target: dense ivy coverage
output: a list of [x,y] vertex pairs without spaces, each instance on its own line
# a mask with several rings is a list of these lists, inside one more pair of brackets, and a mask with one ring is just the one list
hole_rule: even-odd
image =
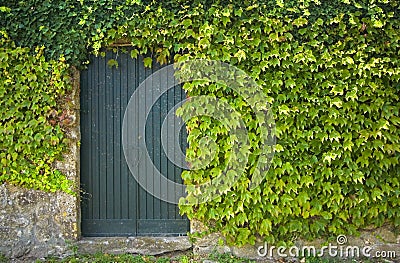
[[[9,7],[7,18],[1,22],[19,44],[27,46],[43,45],[51,47],[46,54],[51,57],[63,54],[73,63],[86,60],[84,49],[91,48],[96,52],[120,39],[128,40],[135,49],[130,54],[135,58],[139,53],[149,56],[144,62],[150,66],[152,58],[165,64],[173,52],[175,61],[185,61],[198,58],[224,61],[236,66],[248,73],[255,80],[269,100],[276,124],[277,143],[273,162],[262,183],[250,191],[249,184],[259,152],[258,128],[262,126],[249,112],[249,106],[234,92],[224,85],[194,82],[183,85],[189,96],[212,95],[222,98],[245,117],[251,146],[246,172],[227,193],[208,203],[187,205],[181,204],[181,212],[205,222],[211,229],[220,231],[232,242],[237,244],[254,243],[258,235],[270,243],[300,237],[308,238],[346,233],[351,234],[367,226],[378,226],[390,222],[396,226],[400,225],[400,163],[400,83],[400,42],[400,5],[399,1],[272,1],[246,1],[239,3],[232,1],[166,1],[143,3],[135,1],[48,1],[28,1],[0,4]],[[223,169],[225,155],[230,149],[224,130],[218,121],[208,117],[197,117],[188,122],[189,140],[188,158],[192,160],[210,157],[198,141],[207,134],[217,140],[217,153],[206,169],[184,172],[182,176],[187,184],[196,184],[215,178]],[[188,197],[196,198],[193,188]]]
[[69,63],[75,66],[80,66],[88,57],[87,49],[93,46],[99,49],[98,40],[103,39],[109,29],[116,27],[127,21],[134,13],[139,11],[139,7],[134,0],[123,1],[119,0],[68,0],[64,1],[60,0],[44,0],[16,1],[0,0],[0,7],[3,6],[4,13],[0,13],[3,17],[0,20],[0,27],[5,28],[11,38],[20,46],[26,47],[45,46],[45,57],[57,60],[60,56],[64,56]]
[[0,154],[1,166],[0,182],[5,181],[17,185],[49,191],[61,190],[72,193],[71,182],[62,174],[53,168],[54,161],[61,158],[62,152],[65,148],[64,133],[61,128],[62,122],[60,118],[62,114],[57,102],[69,88],[69,81],[67,73],[68,67],[62,58],[58,61],[46,61],[43,55],[43,48],[37,48],[34,55],[30,54],[29,49],[18,47],[4,35],[0,40],[0,128]]

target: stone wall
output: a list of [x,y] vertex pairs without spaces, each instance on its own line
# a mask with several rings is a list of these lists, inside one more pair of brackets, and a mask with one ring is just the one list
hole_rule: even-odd
[[44,257],[50,255],[59,255],[65,253],[67,246],[66,240],[73,240],[77,238],[76,205],[75,198],[62,193],[51,194],[40,191],[22,189],[18,187],[2,184],[0,188],[0,253],[8,257],[14,258],[29,257]]
[[[48,193],[41,191],[27,189],[6,184],[0,185],[0,253],[11,258],[38,258],[53,255],[59,256],[68,252],[70,246],[69,244],[78,238],[79,232],[79,198],[60,192],[52,193]],[[73,70],[73,90],[66,100],[64,109],[67,110],[70,120],[67,129],[68,129],[67,136],[70,140],[69,149],[65,154],[62,162],[55,163],[55,167],[65,174],[78,186],[79,180],[79,150],[78,143],[80,139],[79,130],[79,71]]]

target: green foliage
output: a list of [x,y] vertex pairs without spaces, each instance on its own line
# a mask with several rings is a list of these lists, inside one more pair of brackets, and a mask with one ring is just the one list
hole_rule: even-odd
[[[197,255],[184,255],[168,257],[164,256],[157,257],[126,254],[122,254],[114,255],[116,254],[97,253],[92,255],[88,254],[81,254],[60,259],[54,258],[48,258],[44,260],[38,260],[35,262],[57,263],[55,262],[66,263],[78,263],[95,262],[99,263],[102,262],[106,263],[111,262],[118,262],[137,263],[152,262],[159,263],[163,262],[180,263],[189,263],[187,262],[198,263],[203,262],[207,259],[214,262],[225,263],[245,263],[255,262],[257,261],[236,257],[229,254],[222,254],[214,252],[206,257]],[[332,258],[306,257],[304,262],[309,263],[337,263],[341,262],[350,263],[360,263],[385,262],[379,259],[371,260],[373,259],[364,259],[356,258],[358,259]],[[286,262],[285,259],[281,259],[280,262]]]
[[347,263],[356,263],[360,262],[363,263],[384,262],[384,260],[376,258],[375,259],[365,258],[359,258],[355,259],[349,258],[336,258],[322,257],[324,258],[318,257],[306,257],[305,260],[306,263],[342,263],[340,262]]
[[[339,9],[328,9],[315,3],[288,6],[254,4],[250,6],[212,4],[207,10],[202,5],[183,7],[180,15],[161,4],[147,7],[147,11],[139,14],[126,25],[118,29],[116,35],[132,38],[132,45],[144,54],[150,49],[159,62],[165,62],[170,50],[176,52],[175,61],[203,58],[224,61],[238,66],[252,76],[270,99],[276,123],[276,134],[278,142],[273,163],[262,184],[253,190],[249,190],[249,179],[254,171],[254,164],[259,154],[260,143],[258,129],[261,125],[252,117],[249,108],[228,88],[214,84],[188,83],[182,87],[191,95],[214,95],[224,99],[242,115],[252,141],[246,175],[239,179],[232,189],[211,202],[191,205],[181,205],[181,212],[207,223],[212,231],[220,231],[228,237],[228,241],[238,244],[254,243],[259,234],[268,242],[288,241],[298,236],[310,238],[343,233],[354,234],[361,228],[369,225],[380,226],[388,221],[400,225],[399,196],[399,89],[399,31],[398,2],[359,4],[337,3]],[[216,138],[217,153],[205,169],[185,172],[181,175],[187,184],[194,185],[209,181],[223,170],[230,143],[220,122],[208,117],[197,117],[187,122],[189,146],[187,156],[189,160],[210,159],[209,152],[205,151],[200,139],[206,135]],[[189,196],[197,189],[189,188]]]
[[[105,263],[112,262],[143,263],[147,262],[162,263],[175,263],[204,262],[206,259],[190,254],[186,255],[172,256],[173,257],[161,256],[157,257],[153,256],[148,256],[125,254],[115,254],[97,253],[92,255],[88,254],[84,254],[66,257],[65,259],[49,258],[43,261],[36,260],[38,263],[41,262],[53,263],[58,262],[68,263],[91,262],[103,262]],[[231,263],[254,262],[254,261],[242,259],[233,256],[229,254],[224,254],[212,253],[209,257],[209,259],[217,262],[224,263]]]
[[241,258],[236,257],[228,253],[221,254],[216,252],[214,252],[209,255],[209,259],[212,261],[216,262],[237,263],[248,263],[255,262],[255,261],[247,259]]
[[[184,86],[189,96],[212,95],[222,98],[241,114],[247,127],[251,146],[245,174],[229,189],[217,199],[203,204],[181,205],[181,212],[205,222],[212,231],[221,231],[232,242],[237,244],[254,243],[258,235],[270,243],[282,240],[288,241],[299,236],[307,238],[355,233],[366,226],[380,226],[388,222],[400,226],[400,171],[400,98],[400,80],[399,44],[400,32],[399,1],[359,1],[355,0],[315,1],[156,1],[145,3],[134,1],[44,1],[39,4],[34,0],[0,4],[11,9],[0,24],[9,31],[18,44],[30,47],[40,45],[47,47],[49,57],[57,57],[62,53],[75,64],[86,59],[84,49],[89,46],[95,52],[119,39],[129,40],[134,48],[130,55],[146,54],[146,65],[150,66],[153,58],[165,64],[173,53],[175,61],[184,61],[199,58],[223,61],[236,66],[248,73],[257,83],[268,98],[275,118],[277,143],[273,162],[262,183],[254,189],[249,189],[249,180],[255,171],[254,164],[260,154],[259,130],[262,126],[239,96],[223,85],[199,83],[188,83]],[[195,160],[212,156],[204,148],[206,141],[199,140],[206,135],[216,140],[213,151],[217,153],[205,169],[185,172],[182,176],[187,184],[195,185],[215,177],[223,169],[232,144],[220,123],[212,118],[198,117],[187,122],[190,146],[187,151],[188,159]],[[189,194],[197,189],[189,188]]]
[[136,1],[116,0],[111,1],[107,0],[49,0],[39,1],[35,0],[25,1],[14,1],[0,0],[0,5],[10,11],[2,15],[1,12],[0,27],[5,29],[18,46],[33,48],[37,46],[46,46],[45,53],[46,57],[57,60],[62,54],[70,64],[78,66],[85,60],[87,60],[87,50],[92,43],[94,48],[99,48],[98,44],[98,40],[104,38],[106,31],[126,21],[132,14],[135,11]]
[[[91,254],[78,255],[67,257],[63,259],[58,259],[56,258],[52,259],[50,258],[46,260],[44,262],[51,263],[55,262],[72,263],[89,262],[100,263],[117,262],[126,263],[124,262],[131,263],[142,263],[149,262],[149,257],[137,255],[125,254],[118,255],[101,253],[95,253],[97,254],[89,255]],[[43,262],[43,261],[36,261],[39,262]],[[150,261],[153,262],[157,262],[155,261]]]
[[2,263],[6,263],[10,261],[4,254],[0,253],[0,262]]
[[0,134],[0,156],[1,166],[0,182],[6,182],[27,187],[51,191],[62,190],[71,193],[71,183],[66,177],[52,167],[54,161],[59,160],[66,145],[64,137],[62,116],[66,114],[59,108],[58,100],[69,90],[69,81],[67,71],[68,67],[63,57],[58,61],[46,61],[43,55],[43,48],[37,48],[34,55],[30,54],[29,49],[18,47],[4,36],[0,41]]

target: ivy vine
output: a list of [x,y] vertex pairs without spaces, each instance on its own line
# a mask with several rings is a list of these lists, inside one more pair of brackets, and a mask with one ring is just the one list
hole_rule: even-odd
[[[276,124],[277,143],[273,162],[262,183],[251,191],[248,187],[260,142],[257,138],[257,127],[262,126],[249,114],[249,108],[228,88],[216,84],[188,83],[183,86],[189,96],[212,95],[223,98],[243,116],[248,116],[246,123],[251,144],[250,157],[245,174],[227,193],[208,203],[179,206],[182,213],[206,223],[212,231],[221,231],[229,242],[237,244],[254,243],[258,237],[271,243],[290,240],[300,236],[308,239],[329,235],[354,234],[362,228],[389,223],[400,226],[400,115],[400,60],[400,5],[399,1],[380,0],[292,1],[172,1],[82,1],[44,1],[37,5],[35,0],[0,4],[10,8],[7,15],[0,25],[11,33],[17,44],[30,47],[44,44],[48,58],[57,59],[62,54],[73,64],[81,65],[87,59],[85,50],[89,47],[94,53],[122,38],[133,46],[132,57],[143,54],[148,62],[153,59],[165,64],[174,53],[174,61],[185,61],[198,58],[223,61],[236,66],[249,74],[255,80],[269,99]],[[199,139],[207,134],[217,138],[217,153],[207,168],[197,171],[187,171],[182,174],[185,183],[192,184],[209,180],[222,170],[229,143],[219,123],[211,118],[200,117],[187,122],[190,159],[207,158],[205,151],[200,151]]]
[[46,61],[43,55],[43,48],[36,48],[33,56],[28,48],[17,47],[4,33],[0,41],[0,135],[0,165],[1,169],[0,182],[5,182],[26,187],[50,191],[62,190],[69,193],[73,193],[72,184],[62,173],[54,168],[54,161],[62,159],[62,153],[66,148],[66,144],[63,127],[67,120],[62,117],[64,113],[57,102],[70,88],[68,73],[68,66],[63,58],[58,61]]

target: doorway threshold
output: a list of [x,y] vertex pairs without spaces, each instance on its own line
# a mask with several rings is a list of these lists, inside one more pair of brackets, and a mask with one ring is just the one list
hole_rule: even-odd
[[187,236],[162,237],[140,236],[135,237],[82,237],[77,243],[79,253],[86,254],[102,253],[113,254],[131,254],[148,255],[153,256],[173,252],[185,251],[191,249],[192,245]]

